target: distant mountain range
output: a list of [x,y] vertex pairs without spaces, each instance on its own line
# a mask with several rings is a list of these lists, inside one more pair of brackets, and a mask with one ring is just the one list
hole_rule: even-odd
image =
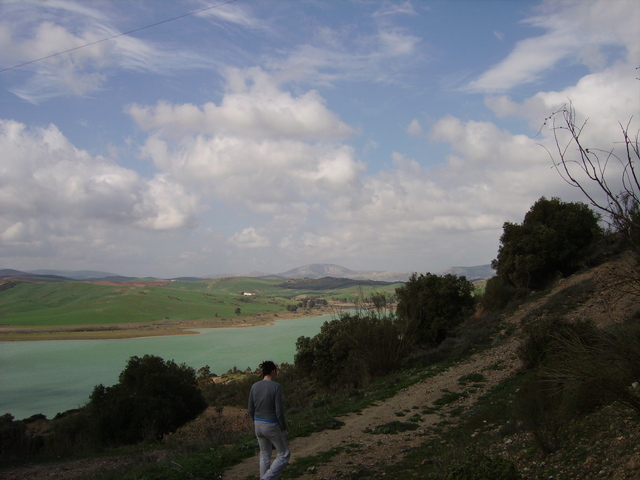
[[60,276],[68,278],[81,280],[95,278],[115,277],[119,277],[121,276],[111,273],[98,271],[88,270],[73,271],[67,270],[51,270],[42,269],[38,270],[31,270],[26,273],[37,275],[53,275]]
[[[248,277],[257,278],[292,279],[300,278],[317,279],[328,277],[337,278],[345,278],[355,280],[368,280],[386,282],[406,282],[414,272],[406,271],[354,271],[338,265],[330,264],[310,264],[304,266],[276,274],[255,271],[243,274],[235,274],[213,275],[205,277],[179,277],[174,280],[193,281],[226,277]],[[9,279],[19,281],[37,281],[50,282],[74,280],[89,281],[129,281],[137,279],[137,277],[120,276],[112,273],[89,270],[74,271],[66,270],[45,270],[21,271],[10,269],[0,269],[0,279]],[[470,267],[451,267],[436,273],[439,275],[452,274],[465,277],[470,281],[490,278],[496,274],[489,264]]]
[[10,269],[0,269],[0,279],[9,279],[17,281],[35,282],[39,281],[58,282],[73,280],[90,281],[106,280],[118,282],[135,280],[137,277],[130,277],[122,276],[106,272],[84,270],[80,271],[56,270],[47,270],[21,271]]
[[[410,271],[354,271],[338,265],[332,264],[310,264],[280,273],[275,275],[262,272],[252,272],[247,274],[237,275],[225,275],[228,276],[242,276],[258,278],[273,278],[284,279],[303,278],[316,279],[328,277],[339,278],[346,278],[354,280],[368,280],[388,282],[406,282],[414,272]],[[435,273],[439,275],[452,274],[460,276],[464,276],[470,281],[490,278],[495,275],[495,272],[488,263],[487,265],[468,267],[449,267],[446,269]],[[216,278],[220,276],[212,276],[211,278]]]

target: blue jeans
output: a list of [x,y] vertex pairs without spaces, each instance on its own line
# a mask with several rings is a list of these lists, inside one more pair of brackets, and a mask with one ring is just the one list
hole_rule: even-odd
[[[261,480],[277,480],[288,463],[290,458],[290,451],[286,436],[282,431],[278,423],[271,423],[258,420],[254,421],[255,432],[260,448],[260,476]],[[276,457],[272,465],[271,462],[272,446],[276,447]]]

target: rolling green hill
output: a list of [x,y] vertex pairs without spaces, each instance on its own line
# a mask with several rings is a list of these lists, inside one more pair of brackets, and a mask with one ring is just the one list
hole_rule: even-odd
[[352,300],[357,296],[377,291],[393,292],[398,285],[367,285],[349,284],[344,288],[323,289],[297,288],[282,288],[282,280],[235,277],[222,279],[195,281],[173,281],[164,285],[143,281],[114,283],[107,285],[89,282],[75,281],[48,283],[9,282],[0,287],[0,326],[48,326],[112,324],[146,322],[169,320],[190,320],[237,317],[236,309],[240,308],[241,315],[246,316],[285,311],[288,305],[296,305],[301,297],[316,297],[331,300],[335,298]]

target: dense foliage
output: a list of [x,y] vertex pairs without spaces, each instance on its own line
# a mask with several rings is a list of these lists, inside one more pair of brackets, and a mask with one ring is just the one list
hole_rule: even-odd
[[417,275],[414,273],[410,279],[400,288],[396,289],[397,302],[397,316],[415,326],[416,341],[421,344],[434,345],[441,343],[452,330],[472,314],[474,303],[473,286],[464,276],[460,277],[450,274],[439,276],[431,273]]
[[522,224],[504,222],[497,259],[491,263],[498,275],[508,280],[518,287],[531,288],[542,288],[557,274],[566,276],[576,271],[585,251],[602,232],[598,222],[600,217],[585,204],[579,202],[571,203],[564,202],[557,198],[548,199],[541,197],[526,214]]
[[505,308],[518,292],[518,289],[507,279],[503,276],[497,275],[488,280],[485,286],[484,294],[482,296],[482,307],[487,312],[494,312]]
[[7,413],[0,417],[0,458],[10,458],[37,453],[44,443],[42,437],[36,435],[35,437],[27,435],[27,427],[24,421],[16,420],[11,414]]
[[145,439],[158,439],[195,417],[205,409],[207,405],[197,384],[195,370],[183,364],[178,365],[173,361],[165,361],[160,357],[146,354],[143,358],[132,356],[119,377],[119,383],[111,387],[106,387],[101,384],[95,387],[86,408],[101,441],[108,444],[133,444]]
[[337,384],[343,384],[359,387],[367,383],[370,378],[387,373],[398,367],[406,355],[411,341],[399,322],[391,315],[379,315],[374,311],[351,314],[342,314],[336,319],[324,323],[320,332],[312,338],[301,336],[296,343],[295,366],[320,386],[325,387]]

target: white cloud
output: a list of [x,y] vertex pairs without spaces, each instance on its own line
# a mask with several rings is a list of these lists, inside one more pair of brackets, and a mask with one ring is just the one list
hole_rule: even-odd
[[413,119],[408,126],[406,130],[408,134],[414,136],[418,136],[422,135],[423,131],[422,127],[420,123],[417,119]]
[[142,156],[153,161],[156,167],[187,185],[194,185],[213,196],[227,202],[239,202],[263,213],[286,209],[289,204],[296,212],[298,203],[334,195],[338,192],[356,186],[364,166],[354,158],[353,148],[334,141],[355,132],[352,128],[340,121],[334,113],[327,109],[322,98],[314,90],[296,97],[276,87],[263,71],[251,68],[243,77],[238,70],[228,77],[231,86],[219,105],[208,103],[203,106],[159,104],[154,107],[131,106],[127,111],[140,126],[151,133],[141,151]]
[[[504,220],[520,221],[525,211],[542,195],[560,195],[572,201],[570,189],[557,175],[545,150],[539,145],[541,139],[511,133],[490,122],[463,121],[451,115],[437,121],[429,133],[430,140],[450,144],[451,152],[438,167],[424,167],[420,161],[399,153],[393,154],[393,166],[372,175],[367,173],[363,164],[357,161],[352,147],[338,143],[328,132],[352,129],[339,121],[317,94],[294,96],[278,87],[263,71],[253,70],[240,77],[229,76],[230,86],[220,103],[202,106],[160,104],[155,107],[133,107],[128,111],[150,134],[141,152],[166,175],[230,205],[242,205],[261,216],[261,222],[238,230],[228,238],[228,246],[241,249],[276,247],[281,255],[302,262],[310,258],[343,261],[348,258],[365,256],[377,262],[391,251],[401,251],[403,258],[419,258],[426,263],[438,264],[443,251],[455,251],[449,262],[469,263],[468,258],[484,258],[480,263],[491,261],[495,254]],[[262,118],[277,118],[276,112],[297,110],[298,103],[312,115],[295,116],[302,127],[292,128],[290,119],[265,126],[258,121]],[[505,97],[502,107],[508,115],[521,108]],[[419,122],[415,118],[406,130],[413,135],[423,132]],[[255,105],[252,109],[231,108],[239,94],[243,105]],[[332,121],[316,122],[314,114]]]
[[212,62],[189,52],[177,52],[127,35],[119,36],[122,32],[110,23],[102,13],[94,9],[70,2],[59,1],[46,3],[18,2],[0,5],[0,64],[6,68],[26,62],[38,61],[21,67],[30,73],[23,82],[11,88],[12,92],[21,98],[32,103],[39,103],[58,96],[84,96],[101,89],[109,77],[115,71],[123,69],[157,73],[167,73],[176,69],[212,67]]
[[405,68],[418,64],[424,60],[424,49],[420,49],[421,38],[393,25],[381,25],[368,35],[360,34],[352,36],[352,29],[334,30],[326,28],[318,30],[315,41],[301,44],[284,58],[272,57],[265,63],[274,76],[281,82],[308,82],[314,85],[330,86],[340,81],[358,82],[399,83]]
[[0,239],[5,243],[10,243],[14,244],[26,240],[28,232],[27,231],[27,227],[24,222],[20,221],[12,224],[3,231],[0,235]]
[[625,63],[618,63],[602,71],[584,76],[576,84],[559,91],[540,92],[520,103],[515,102],[508,96],[487,97],[485,104],[500,118],[511,116],[527,119],[534,130],[542,127],[544,119],[565,105],[572,104],[575,108],[580,121],[588,120],[588,126],[583,133],[583,140],[590,143],[613,146],[613,139],[620,138],[620,124],[626,125],[631,120],[630,131],[637,131],[640,120],[636,115],[640,108],[640,83],[637,79],[637,71],[635,66]]
[[245,71],[230,69],[227,75],[229,88],[219,106],[212,102],[204,104],[201,108],[190,104],[172,105],[162,101],[153,107],[130,106],[127,111],[142,129],[160,131],[163,136],[180,136],[186,133],[203,133],[209,135],[227,135],[257,139],[276,139],[280,138],[310,140],[336,139],[346,137],[355,133],[354,129],[339,120],[335,114],[326,108],[324,101],[316,91],[310,91],[297,97],[288,92],[280,90],[267,73],[256,67]]
[[[214,8],[210,8],[197,14],[199,16],[221,21],[215,23],[222,24],[231,24],[243,28],[256,30],[263,29],[268,29],[264,19],[258,18],[253,14],[249,6],[240,4],[228,4]],[[202,2],[205,7],[211,5],[207,2]]]
[[[22,123],[8,120],[0,120],[0,149],[3,153],[2,172],[0,183],[1,217],[4,225],[4,238],[22,238],[28,230],[28,221],[45,223],[53,219],[71,218],[78,221],[102,222],[106,224],[137,227],[145,229],[164,230],[193,226],[198,208],[197,198],[163,176],[157,176],[149,180],[141,178],[136,172],[122,167],[102,157],[92,157],[86,152],[75,148],[53,124],[45,129],[28,130]],[[35,224],[31,224],[30,231],[34,231]]]
[[373,14],[374,17],[383,16],[389,16],[402,14],[405,15],[416,15],[416,13],[412,3],[409,1],[404,1],[406,2],[398,3],[384,2],[382,6]]
[[408,35],[400,31],[394,31],[388,30],[379,32],[379,37],[381,45],[381,51],[385,54],[391,57],[400,56],[407,56],[413,54],[415,51],[416,45],[420,42],[420,38],[412,35]]
[[229,239],[229,242],[242,249],[251,248],[249,249],[270,247],[270,243],[269,239],[259,234],[257,230],[253,227],[249,227],[242,230],[242,232],[236,233]]
[[636,64],[640,59],[640,43],[638,39],[640,32],[640,3],[634,0],[575,0],[563,2],[546,1],[540,6],[540,14],[528,19],[524,22],[547,31],[543,35],[519,41],[511,53],[501,62],[467,85],[466,90],[474,92],[502,92],[507,91],[521,84],[530,83],[539,79],[561,60],[567,58],[584,62],[591,68],[603,68],[606,63],[603,52],[598,46],[623,46],[626,50],[626,60]]

